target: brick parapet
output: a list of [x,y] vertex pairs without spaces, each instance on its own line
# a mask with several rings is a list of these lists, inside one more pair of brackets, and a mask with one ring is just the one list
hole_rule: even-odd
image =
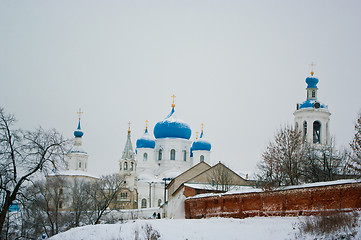
[[203,197],[186,199],[185,204],[185,214],[186,218],[219,217],[224,217],[243,218],[257,216],[288,216],[311,215],[316,215],[326,211],[349,211],[361,209],[361,182],[336,185],[309,187],[284,190],[257,192],[250,193],[230,194],[217,195],[208,197]]

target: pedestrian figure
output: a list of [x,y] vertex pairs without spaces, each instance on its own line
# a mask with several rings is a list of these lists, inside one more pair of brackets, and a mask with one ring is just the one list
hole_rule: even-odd
[[155,219],[157,215],[156,216],[156,212],[153,213],[153,218]]
[[161,219],[161,216],[159,212],[157,215],[157,219]]

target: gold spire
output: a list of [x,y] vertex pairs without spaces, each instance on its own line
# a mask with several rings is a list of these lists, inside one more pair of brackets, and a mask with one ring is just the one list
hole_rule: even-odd
[[129,120],[128,125],[128,133],[132,132],[131,131],[130,128],[131,122]]
[[315,64],[313,62],[310,64],[311,68],[311,76],[315,75],[314,74],[314,68]]
[[173,102],[171,106],[172,106],[173,109],[175,106],[175,97],[177,97],[173,94],[171,97],[173,98]]
[[198,138],[198,133],[200,132],[196,131],[196,141]]
[[147,130],[148,126],[149,121],[147,120],[145,121],[146,125],[146,128]]
[[80,110],[82,109],[80,107],[79,110],[77,113],[79,116],[79,122],[81,118],[81,114],[82,114],[84,113]]

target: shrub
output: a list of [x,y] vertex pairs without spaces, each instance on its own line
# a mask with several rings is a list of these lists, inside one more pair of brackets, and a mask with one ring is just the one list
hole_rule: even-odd
[[337,212],[332,214],[323,214],[319,216],[313,216],[307,217],[299,223],[300,237],[306,235],[316,236],[320,236],[320,239],[352,239],[357,234],[357,230],[359,215],[357,212],[345,213],[341,212]]

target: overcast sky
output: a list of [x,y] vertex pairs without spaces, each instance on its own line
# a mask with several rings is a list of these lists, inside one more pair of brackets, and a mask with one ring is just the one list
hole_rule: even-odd
[[78,121],[76,113],[80,106],[84,113],[82,117],[83,145],[89,156],[89,172],[95,174],[105,174],[117,172],[119,159],[125,145],[128,123],[131,122],[133,146],[145,129],[145,120],[149,120],[151,134],[156,123],[168,115],[171,109],[171,95],[176,94],[176,116],[192,127],[192,141],[202,122],[205,126],[205,135],[212,143],[212,163],[221,161],[236,170],[246,173],[254,172],[264,150],[280,126],[293,123],[293,113],[297,103],[306,100],[305,79],[309,75],[311,62],[316,63],[315,75],[320,79],[318,97],[321,102],[328,104],[331,115],[331,133],[335,136],[337,147],[346,146],[352,137],[354,122],[361,108],[361,1],[226,1],[193,1],[66,1],[0,1],[0,106],[4,107],[6,112],[15,114],[18,120],[17,127],[30,130],[40,126],[44,128],[55,128],[65,136],[71,138]]

